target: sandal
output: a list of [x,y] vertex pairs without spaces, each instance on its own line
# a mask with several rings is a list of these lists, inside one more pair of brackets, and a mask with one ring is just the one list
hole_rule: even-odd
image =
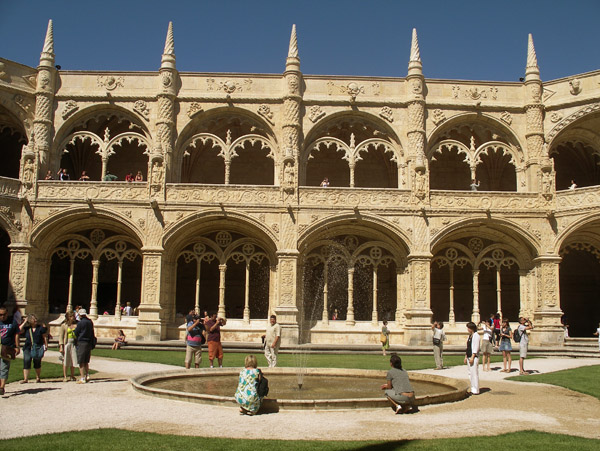
[[42,382],[40,378],[36,378],[36,383],[41,383]]
[[22,380],[21,382],[20,380],[20,384],[26,384],[30,381],[26,380]]

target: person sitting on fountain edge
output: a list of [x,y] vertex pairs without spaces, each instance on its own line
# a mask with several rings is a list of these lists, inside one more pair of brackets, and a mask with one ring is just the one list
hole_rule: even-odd
[[401,359],[396,353],[392,353],[390,361],[391,368],[386,375],[387,383],[382,385],[380,389],[385,390],[385,395],[392,404],[392,408],[397,414],[402,413],[407,413],[417,409],[414,407],[415,395],[414,390],[409,380],[408,373],[402,367]]

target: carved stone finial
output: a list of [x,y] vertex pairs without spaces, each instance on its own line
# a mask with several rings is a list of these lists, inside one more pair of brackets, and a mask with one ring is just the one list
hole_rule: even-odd
[[43,48],[40,59],[40,66],[54,67],[54,47],[53,28],[53,24],[52,20],[49,20],[45,39]]
[[526,75],[526,79],[539,79],[539,74],[540,74],[535,50],[533,41],[532,34],[528,34],[528,49],[527,56]]
[[300,68],[300,63],[297,38],[296,26],[297,25],[293,24],[291,34],[289,46],[288,54],[286,62],[286,71],[294,70],[299,72]]
[[412,33],[411,50],[409,63],[408,70],[408,75],[418,74],[422,76],[422,65],[420,56],[420,52],[418,42],[417,32],[414,27]]
[[174,46],[173,23],[169,22],[165,45],[162,57],[161,64],[161,68],[175,69],[175,61],[176,59],[174,51]]

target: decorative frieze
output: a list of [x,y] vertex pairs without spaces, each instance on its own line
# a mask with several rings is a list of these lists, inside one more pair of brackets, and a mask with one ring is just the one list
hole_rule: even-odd
[[314,123],[326,115],[326,112],[322,110],[320,106],[318,105],[314,105],[309,108],[309,112],[308,116],[310,120]]
[[271,125],[274,125],[275,123],[273,119],[274,115],[269,106],[265,104],[263,104],[259,106],[258,110],[258,114],[265,118]]
[[125,81],[124,76],[102,75],[98,75],[97,78],[97,85],[104,88],[109,91],[112,91],[120,87],[124,87]]
[[204,111],[201,105],[197,102],[192,102],[189,107],[188,110],[187,114],[189,118],[191,118],[198,113],[199,113]]
[[383,106],[380,111],[379,116],[383,118],[391,123],[394,121],[393,115],[393,111],[390,107],[386,106]]
[[253,82],[251,79],[245,79],[241,82],[237,80],[231,80],[217,81],[213,78],[206,79],[208,91],[223,91],[228,94],[231,94],[237,91],[240,92],[246,92],[251,91],[252,86]]
[[434,109],[432,113],[432,119],[435,125],[437,126],[446,120],[446,117],[444,112],[440,109]]
[[76,101],[72,100],[68,100],[65,104],[65,105],[61,114],[62,117],[64,121],[65,120],[77,111],[78,111],[79,107]]
[[146,121],[149,121],[150,117],[150,111],[146,102],[142,100],[137,100],[139,101],[136,101],[133,108],[135,112],[136,112],[142,116]]

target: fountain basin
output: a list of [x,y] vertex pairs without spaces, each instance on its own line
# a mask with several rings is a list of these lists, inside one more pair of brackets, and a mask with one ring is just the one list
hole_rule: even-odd
[[[318,410],[372,408],[389,408],[389,402],[384,396],[380,386],[385,382],[386,370],[369,370],[326,368],[302,368],[303,388],[298,390],[297,368],[285,368],[268,368],[263,371],[269,382],[270,390],[261,408],[267,411],[288,410]],[[134,389],[148,395],[183,401],[226,406],[237,406],[234,396],[241,368],[178,370],[143,374],[132,378],[131,382]],[[469,386],[466,381],[426,374],[409,372],[410,379],[416,393],[416,405],[420,406],[461,400],[466,397]]]

